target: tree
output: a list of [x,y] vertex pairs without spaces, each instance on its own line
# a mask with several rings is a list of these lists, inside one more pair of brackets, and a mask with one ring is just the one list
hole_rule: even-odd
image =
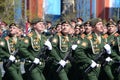
[[0,0],[0,17],[2,21],[4,21],[9,24],[9,23],[14,22],[14,0]]

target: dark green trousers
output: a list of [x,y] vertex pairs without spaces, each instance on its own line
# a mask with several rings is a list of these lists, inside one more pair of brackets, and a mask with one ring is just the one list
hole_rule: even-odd
[[45,80],[45,78],[43,74],[43,67],[39,68],[41,67],[39,65],[32,70],[30,71],[29,72],[30,64],[26,63],[28,64],[25,64],[25,67],[24,65],[26,73],[25,74],[24,79],[27,80]]
[[5,65],[7,64],[5,63],[3,63],[3,68],[4,66],[5,73],[3,77],[4,80],[23,80],[22,75],[21,76],[20,64],[18,63],[19,64],[15,63],[11,63],[13,64],[9,67],[7,69]]

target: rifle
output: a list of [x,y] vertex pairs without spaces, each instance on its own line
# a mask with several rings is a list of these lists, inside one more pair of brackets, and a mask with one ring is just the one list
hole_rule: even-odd
[[[48,48],[47,46],[43,46],[43,48],[41,48],[41,50],[37,56],[36,58],[40,59],[41,58],[45,55],[46,51]],[[32,63],[30,67],[29,66],[29,71],[33,70],[37,65],[38,64]]]
[[[39,59],[41,58],[44,58],[45,56],[46,51],[48,48],[48,47],[44,45],[41,49],[37,56],[35,57]],[[30,67],[29,66],[29,71],[33,70],[37,65],[38,64],[32,63]],[[50,36],[48,40],[51,41],[52,37],[54,37],[54,35],[53,35],[51,36]]]
[[[64,61],[68,60],[69,57],[72,52],[71,45],[70,47],[67,52],[67,53],[63,59]],[[62,69],[63,68],[60,64],[56,71],[58,74]]]
[[[13,62],[10,60],[9,60],[5,66],[8,68],[9,67],[10,67]],[[14,51],[13,54],[14,58],[17,54],[18,52],[18,49]]]
[[[94,61],[96,62],[100,61],[99,60],[102,56],[103,55],[107,52],[106,51],[104,48],[101,53],[97,56],[96,57]],[[93,68],[90,66],[88,66],[85,70],[84,72],[86,73],[90,72]]]
[[[94,61],[97,62],[101,59],[106,52],[106,51],[103,47],[103,51],[102,49],[101,53],[99,53],[96,57]],[[93,68],[90,66],[88,66],[85,70],[84,72],[86,73],[90,72]],[[112,44],[113,40],[107,44],[111,45],[110,46],[114,45]],[[103,64],[104,67],[108,62],[105,61]]]

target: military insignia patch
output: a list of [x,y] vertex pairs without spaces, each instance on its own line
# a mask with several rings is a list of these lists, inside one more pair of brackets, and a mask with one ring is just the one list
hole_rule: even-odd
[[1,46],[5,46],[5,44],[2,40],[0,43]]
[[28,44],[28,42],[29,42],[27,38],[26,40],[25,38],[24,43]]
[[85,43],[84,41],[81,45],[84,47],[88,46],[87,45],[86,41]]
[[54,38],[52,41],[52,42],[57,43],[57,39]]
[[114,36],[117,37],[120,35],[117,33],[115,33]]

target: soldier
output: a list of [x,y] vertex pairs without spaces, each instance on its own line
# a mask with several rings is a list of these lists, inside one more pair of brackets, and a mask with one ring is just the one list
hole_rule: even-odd
[[[91,25],[92,23],[93,31],[95,32],[85,38],[88,38],[83,40],[84,41],[80,40],[79,39],[79,44],[78,44],[76,49],[76,46],[72,46],[73,50],[75,50],[74,53],[75,51],[74,56],[74,58],[78,67],[79,67],[79,69],[85,80],[98,80],[99,75],[100,71],[100,61],[97,61],[95,60],[96,58],[99,54],[103,48],[103,46],[104,46],[108,54],[109,51],[110,53],[110,49],[107,49],[104,42],[104,39],[101,35],[102,30],[103,32],[103,27],[102,20],[98,18],[94,18],[96,19],[93,19]],[[89,65],[91,69],[92,68],[93,69],[87,72],[86,70],[88,67]],[[107,46],[111,47],[108,45],[107,45]]]
[[[117,79],[118,77],[115,70],[117,66],[115,65],[117,64],[113,64],[112,61],[120,61],[120,57],[118,52],[119,52],[118,48],[118,44],[119,40],[118,42],[119,37],[119,33],[118,35],[117,30],[116,23],[112,21],[110,21],[107,23],[108,31],[108,38],[107,39],[108,43],[111,43],[112,45],[111,49],[111,53],[107,59],[106,57],[106,60],[108,64],[106,64],[103,68],[105,73],[107,77],[108,78],[105,80],[109,80],[107,79],[111,80],[119,80]],[[115,69],[112,68],[113,66],[114,68]]]
[[[66,55],[67,52],[70,47],[70,40],[68,35],[69,33],[69,29],[71,28],[67,21],[63,21],[65,22],[62,22],[62,29],[61,33],[56,33],[58,34],[54,36],[51,41],[53,48],[49,56],[53,59],[53,63],[51,65],[51,72],[52,72],[50,80],[52,79],[53,80],[69,80],[67,74],[68,73],[71,66],[70,61],[69,60],[65,61],[63,60]],[[56,71],[59,66],[60,65],[64,68],[59,72],[57,73]]]
[[[38,52],[40,52],[42,47],[45,45],[50,45],[49,41],[46,40],[46,37],[41,33],[44,31],[45,27],[43,20],[40,18],[34,18],[31,23],[33,28],[31,32],[29,33],[27,37],[25,37],[22,41],[21,39],[20,50],[21,54],[22,52],[22,57],[25,58],[25,65],[24,63],[25,70],[26,74],[25,72],[26,77],[25,80],[45,80],[45,78],[42,72],[44,68],[45,64],[45,62],[44,57],[39,58],[41,59],[37,58],[38,53],[39,54],[42,54]],[[35,69],[29,70],[30,68],[32,63],[33,63],[37,66],[34,68]],[[52,46],[50,46],[49,50],[53,49],[52,48]],[[47,41],[46,43],[44,42]]]
[[57,33],[60,33],[62,29],[61,24],[62,23],[58,23],[56,26],[56,28],[55,28]]
[[85,30],[84,24],[83,22],[80,26],[80,34],[84,34]]
[[8,30],[7,23],[3,22],[1,22],[0,27],[2,31],[1,38],[3,38],[7,36],[8,36],[9,32]]
[[[17,27],[16,24],[12,23],[9,27],[10,34],[9,35],[9,36],[4,37],[6,38],[1,39],[0,44],[1,53],[0,51],[3,61],[3,65],[5,72],[4,77],[3,75],[3,80],[23,80],[21,75],[20,66],[20,56],[16,55],[17,56],[13,56],[16,54],[14,53],[19,47],[19,40],[16,35],[17,31]],[[8,65],[8,67],[5,65],[10,61],[13,63],[10,65]],[[20,52],[16,53],[19,54],[19,53]]]
[[92,28],[93,30],[91,23],[91,21],[89,20],[84,23],[85,28],[85,32],[86,36],[88,36],[92,34]]

